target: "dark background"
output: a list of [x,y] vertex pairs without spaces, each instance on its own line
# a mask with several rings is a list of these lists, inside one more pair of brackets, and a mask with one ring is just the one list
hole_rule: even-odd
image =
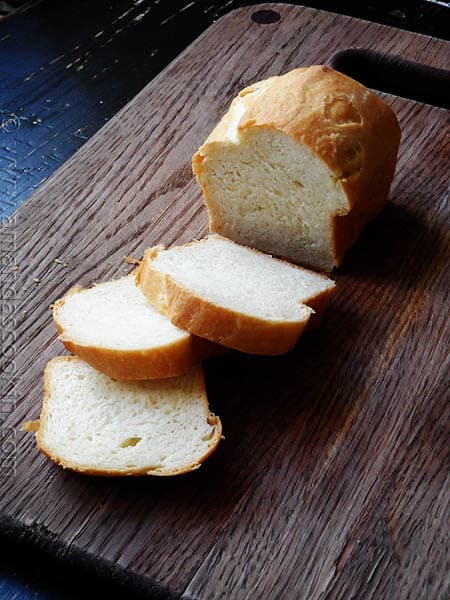
[[[0,216],[7,216],[148,82],[217,18],[236,7],[253,3],[234,0],[223,1],[117,0],[66,0],[62,2],[46,0],[0,21]],[[333,11],[441,37],[449,36],[449,8],[424,0],[353,2],[330,0],[306,0],[302,4]]]
[[[38,3],[0,2],[0,14],[8,15],[0,20],[0,217],[6,217],[147,83],[216,19],[232,9],[255,2],[223,1],[118,0],[76,1],[45,0]],[[81,572],[74,577],[74,567],[55,565],[42,549],[38,552],[10,539],[0,538],[0,600],[98,597],[98,580],[94,575]],[[333,0],[304,0],[301,4],[332,11],[448,39],[450,32],[448,3],[423,0],[352,2]],[[101,596],[133,598],[129,592],[102,581]],[[20,12],[10,13],[15,7]]]

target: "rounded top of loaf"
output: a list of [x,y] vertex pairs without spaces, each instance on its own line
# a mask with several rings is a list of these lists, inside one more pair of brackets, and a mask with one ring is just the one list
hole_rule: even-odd
[[295,69],[283,75],[272,77],[249,86],[241,91],[234,100],[228,112],[207,139],[194,158],[194,162],[201,161],[207,146],[216,142],[223,143],[225,138],[233,141],[248,128],[271,128],[282,132],[307,146],[328,165],[334,176],[344,184],[351,183],[349,202],[357,195],[358,179],[364,180],[363,172],[369,164],[372,171],[376,171],[377,165],[384,164],[392,153],[394,164],[400,138],[400,130],[395,114],[389,105],[363,85],[349,77],[324,65],[316,65],[308,67]]

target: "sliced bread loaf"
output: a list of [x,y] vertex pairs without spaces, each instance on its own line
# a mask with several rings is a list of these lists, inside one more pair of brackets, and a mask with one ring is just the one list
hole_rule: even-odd
[[143,261],[137,273],[137,280],[143,292],[150,301],[176,325],[192,333],[228,347],[250,353],[272,355],[284,353],[292,348],[313,314],[317,325],[334,288],[334,282],[323,276],[237,244],[218,235],[211,235],[206,239],[166,250],[155,248],[146,251]]
[[161,380],[134,382],[118,382],[100,373],[77,357],[57,357],[50,361],[45,370],[45,395],[39,423],[27,423],[24,429],[35,430],[38,448],[51,459],[65,468],[93,475],[153,475],[166,476],[179,474],[194,470],[215,450],[221,438],[221,421],[209,411],[201,365],[197,366],[184,376]]
[[70,290],[66,296],[54,303],[53,316],[62,341],[68,350],[74,353],[106,375],[121,380],[134,380],[172,377],[186,372],[194,363],[207,356],[216,352],[215,346],[202,339],[196,338],[174,325],[165,317],[157,312],[135,284],[134,274],[120,279],[96,285],[88,290],[78,286]]
[[201,186],[209,215],[210,229],[235,241],[315,269],[328,271],[341,263],[347,250],[355,241],[364,225],[378,213],[385,203],[394,173],[400,138],[400,129],[394,112],[381,98],[354,80],[324,65],[298,69],[254,84],[240,92],[228,111],[193,158],[193,170]]

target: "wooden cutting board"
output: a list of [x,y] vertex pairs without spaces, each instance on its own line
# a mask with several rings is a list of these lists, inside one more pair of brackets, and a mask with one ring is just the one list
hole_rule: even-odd
[[[311,9],[278,4],[239,9],[220,19],[108,123],[2,226],[2,366],[1,523],[3,532],[33,543],[65,559],[111,575],[151,594],[194,599],[445,598],[449,588],[449,572],[446,568],[447,510],[449,505],[446,364],[448,343],[445,258],[448,215],[445,193],[446,110],[388,95],[404,130],[399,163],[389,205],[367,230],[336,274],[337,290],[320,331],[304,335],[294,352],[279,358],[248,357],[237,353],[206,363],[207,383],[212,409],[222,417],[226,437],[213,457],[196,473],[176,478],[104,479],[79,476],[56,467],[37,452],[32,435],[19,432],[22,421],[38,417],[42,394],[42,371],[48,359],[62,352],[47,306],[75,283],[86,285],[128,272],[123,255],[140,256],[148,245],[184,242],[207,233],[207,220],[199,189],[191,175],[190,158],[239,89],[259,79],[303,65],[326,62],[334,52],[354,46],[381,50],[439,67],[445,66],[450,44],[432,38]],[[276,11],[282,18],[266,25],[251,18],[261,8]]]

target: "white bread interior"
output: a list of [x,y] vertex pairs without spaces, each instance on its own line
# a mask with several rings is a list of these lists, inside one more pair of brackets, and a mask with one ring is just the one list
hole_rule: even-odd
[[95,475],[175,475],[196,469],[216,448],[221,438],[221,424],[219,418],[209,412],[201,366],[197,366],[183,376],[161,380],[134,382],[118,382],[102,374],[77,357],[57,357],[49,362],[45,370],[45,396],[36,437],[38,447],[55,462],[69,469]]
[[202,340],[193,339],[189,333],[173,325],[168,318],[158,313],[135,284],[135,276],[132,274],[126,277],[96,285],[88,290],[78,286],[74,288],[63,298],[55,303],[53,310],[53,316],[62,341],[68,350],[74,353],[105,374],[116,379],[129,380],[171,377],[184,373],[195,363],[212,351],[212,345],[206,343]]
[[333,232],[330,226],[330,215],[338,211],[344,212],[348,206],[345,193],[326,165],[314,155],[308,147],[300,145],[284,133],[255,128],[244,131],[240,134],[238,143],[211,146],[202,167],[202,180],[209,201],[211,230],[245,245],[288,258],[296,263],[305,263],[327,271],[333,267],[333,256],[331,251],[333,244]]
[[345,253],[354,242],[365,224],[376,215],[385,203],[394,173],[400,136],[397,120],[391,108],[377,96],[356,81],[324,66],[312,66],[259,82],[243,90],[233,102],[229,110],[193,158],[193,170],[201,186],[209,215],[210,230],[243,244],[318,270],[328,271],[342,262]]
[[155,310],[136,285],[134,276],[130,275],[119,279],[98,284],[89,289],[77,288],[67,294],[62,302],[58,300],[54,307],[54,315],[64,332],[63,336],[86,345],[94,345],[105,348],[116,348],[124,351],[131,350],[142,350],[154,345],[164,345],[186,339],[190,334],[172,325],[170,321]]
[[291,349],[316,309],[319,318],[334,289],[334,282],[326,277],[235,243],[218,235],[211,235],[206,239],[166,250],[157,248],[147,251],[138,273],[138,281],[144,293],[156,307],[170,318],[174,323],[192,333],[228,347],[255,354],[280,354]]

